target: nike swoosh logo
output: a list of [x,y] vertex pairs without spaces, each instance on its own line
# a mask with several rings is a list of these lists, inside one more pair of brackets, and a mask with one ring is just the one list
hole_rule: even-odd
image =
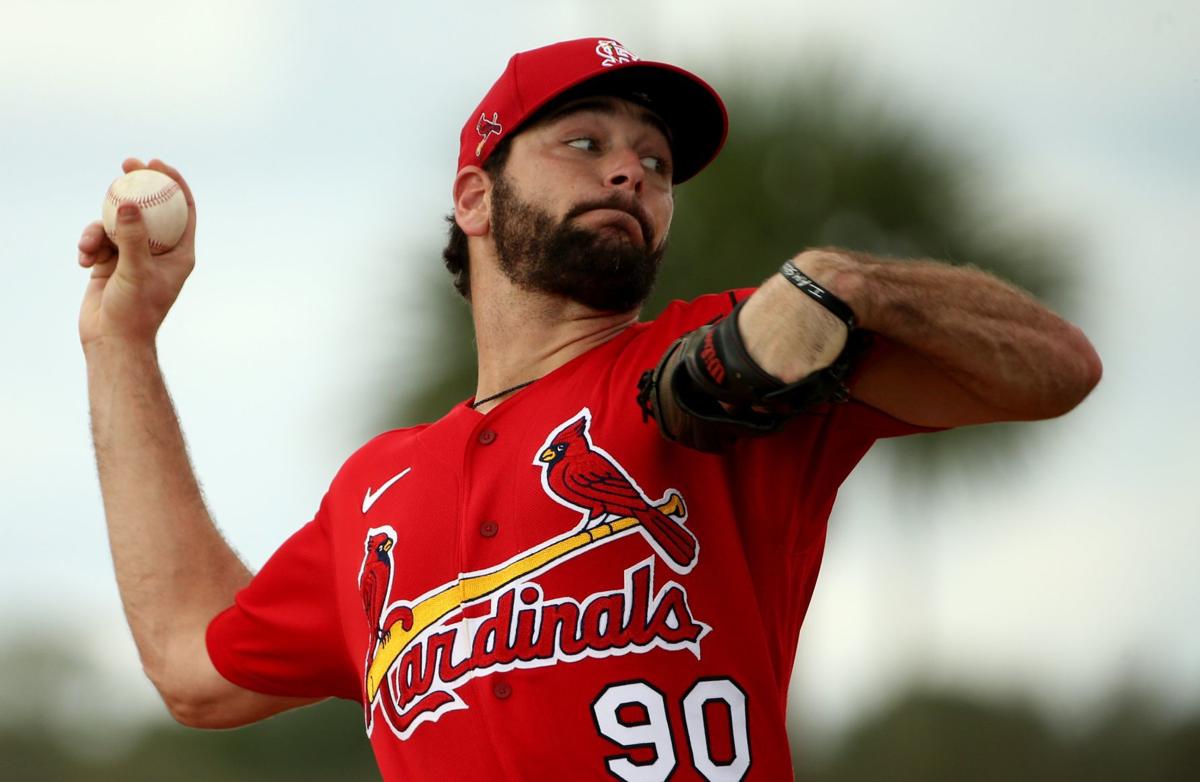
[[374,492],[368,487],[363,500],[362,507],[362,513],[366,514],[384,492],[411,471],[411,466],[394,476],[382,485],[378,490]]

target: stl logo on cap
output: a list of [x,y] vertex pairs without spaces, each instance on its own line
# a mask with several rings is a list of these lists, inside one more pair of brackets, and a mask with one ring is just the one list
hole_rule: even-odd
[[618,42],[613,40],[598,40],[595,52],[602,58],[601,66],[610,67],[614,65],[639,61],[638,57]]
[[485,113],[481,113],[476,125],[476,131],[481,136],[481,140],[476,148],[475,154],[477,158],[481,155],[483,148],[492,134],[499,135],[503,133],[503,128],[498,119],[498,112],[493,112],[493,117],[489,120]]

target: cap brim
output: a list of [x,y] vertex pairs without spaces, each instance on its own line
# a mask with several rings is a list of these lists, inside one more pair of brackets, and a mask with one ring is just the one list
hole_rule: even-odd
[[670,64],[655,62],[639,62],[590,76],[561,92],[534,111],[531,120],[548,108],[584,96],[601,94],[627,98],[644,106],[659,116],[670,130],[673,161],[673,183],[679,184],[693,177],[715,159],[727,138],[728,124],[726,108],[714,89],[697,76]]

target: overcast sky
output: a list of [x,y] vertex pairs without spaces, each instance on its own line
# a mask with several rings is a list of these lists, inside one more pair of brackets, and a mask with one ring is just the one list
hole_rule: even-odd
[[210,505],[232,543],[255,568],[314,509],[338,465],[367,435],[365,410],[400,360],[419,361],[429,305],[400,281],[436,265],[459,128],[511,53],[568,37],[611,35],[645,58],[670,59],[701,74],[719,89],[743,72],[765,79],[833,53],[860,75],[859,86],[976,154],[1006,218],[1061,229],[1082,241],[1089,262],[1076,316],[1106,361],[1105,381],[1082,407],[1062,420],[1037,424],[1036,446],[1002,474],[962,480],[896,504],[885,453],[872,454],[844,488],[814,606],[804,630],[795,689],[798,704],[834,725],[885,698],[908,673],[996,692],[1017,686],[1063,714],[1081,711],[1123,678],[1142,677],[1180,706],[1200,699],[1200,523],[1195,305],[1200,194],[1200,15],[1190,2],[744,2],[555,3],[327,3],[5,0],[0,35],[0,213],[7,284],[0,287],[3,382],[0,386],[0,626],[10,641],[45,626],[58,638],[68,615],[73,645],[93,656],[115,682],[136,682],[128,699],[148,703],[113,582],[87,428],[85,373],[74,324],[86,274],[75,266],[74,244],[125,156],[163,157],[187,175],[199,202],[198,267],[161,335],[160,353]]

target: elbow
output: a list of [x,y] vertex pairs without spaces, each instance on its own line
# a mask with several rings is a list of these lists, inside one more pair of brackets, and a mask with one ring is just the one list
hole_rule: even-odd
[[1087,349],[1085,357],[1086,369],[1084,381],[1085,388],[1083,394],[1085,398],[1100,381],[1103,374],[1103,364],[1098,354],[1089,342],[1085,343]]
[[171,718],[183,726],[200,729],[213,729],[237,727],[253,721],[252,719],[238,719],[237,710],[231,708],[231,694],[235,688],[223,680],[218,680],[214,677],[219,677],[215,670],[189,670],[184,666],[174,666],[164,661],[152,664],[143,659],[143,671],[156,689]]
[[180,724],[190,728],[219,729],[238,727],[258,721],[282,710],[306,704],[313,700],[269,696],[234,684],[218,670],[208,650],[206,634],[207,618],[201,621],[189,622],[182,628],[169,628],[155,634],[143,633],[138,646],[143,672],[154,686],[171,717]]
[[168,689],[159,687],[159,694],[172,719],[183,726],[196,729],[225,729],[239,727],[252,723],[267,715],[244,714],[232,708],[229,700],[215,693],[206,693],[182,688]]
[[200,729],[210,729],[230,726],[221,724],[214,713],[203,700],[187,696],[183,694],[160,690],[160,695],[172,719],[185,727]]
[[1064,345],[1062,358],[1057,369],[1058,381],[1051,406],[1044,417],[1056,417],[1069,412],[1082,403],[1098,384],[1103,374],[1103,364],[1098,354],[1090,342],[1082,332],[1073,328],[1068,343]]
[[1077,367],[1074,374],[1074,400],[1070,407],[1073,408],[1083,401],[1099,383],[1103,374],[1103,365],[1098,353],[1082,331],[1074,329],[1074,338],[1072,347],[1076,358]]
[[178,723],[187,727],[201,729],[225,729],[239,727],[259,721],[282,711],[316,702],[320,698],[270,696],[239,687],[225,679],[211,664],[206,656],[201,664],[191,667],[184,665],[144,665],[144,670],[156,688],[171,717]]
[[206,728],[219,727],[214,724],[216,715],[213,706],[213,699],[204,695],[199,688],[189,684],[185,679],[159,667],[144,665],[143,670],[157,691],[171,718],[181,725],[192,728]]

